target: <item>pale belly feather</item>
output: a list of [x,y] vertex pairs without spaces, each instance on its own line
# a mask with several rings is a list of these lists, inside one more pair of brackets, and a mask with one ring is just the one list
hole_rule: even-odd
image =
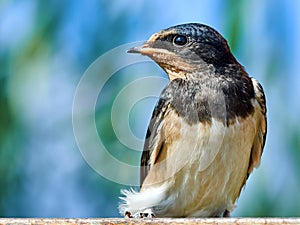
[[177,118],[177,121],[181,121],[180,129],[180,138],[176,141],[174,141],[167,147],[173,151],[168,151],[164,160],[152,167],[144,183],[144,187],[141,191],[147,190],[148,185],[152,186],[156,184],[160,186],[162,183],[167,186],[164,194],[165,198],[157,205],[153,207],[154,213],[158,215],[169,216],[179,215],[200,217],[205,216],[221,216],[225,210],[231,211],[245,181],[254,137],[255,137],[256,122],[255,117],[251,116],[246,119],[236,120],[236,122],[227,127],[214,119],[210,125],[206,124],[189,125],[182,119]]

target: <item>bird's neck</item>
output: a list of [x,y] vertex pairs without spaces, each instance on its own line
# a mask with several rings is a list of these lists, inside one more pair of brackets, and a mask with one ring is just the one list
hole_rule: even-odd
[[206,65],[200,64],[196,65],[198,66],[187,68],[189,69],[183,68],[185,69],[178,67],[162,65],[161,66],[165,71],[167,74],[170,80],[173,80],[178,78],[183,79],[193,80],[194,79],[199,80],[200,77],[200,80],[202,76],[205,77],[209,77],[210,75],[215,73],[215,68],[213,65],[209,64],[204,64]]
[[189,74],[185,71],[179,70],[175,68],[171,67],[169,68],[164,68],[164,69],[168,76],[171,81],[178,78],[183,79],[187,79],[187,74]]

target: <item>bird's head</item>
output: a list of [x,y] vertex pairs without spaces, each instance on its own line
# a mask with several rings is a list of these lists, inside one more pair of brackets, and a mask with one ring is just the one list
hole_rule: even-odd
[[141,46],[135,47],[127,51],[130,53],[139,53],[147,56],[151,58],[163,68],[168,74],[171,80],[178,77],[184,77],[186,74],[198,71],[206,67],[219,66],[235,63],[236,61],[230,50],[226,41],[217,31],[210,27],[202,24],[194,23],[187,24],[184,24],[171,27],[154,34]]

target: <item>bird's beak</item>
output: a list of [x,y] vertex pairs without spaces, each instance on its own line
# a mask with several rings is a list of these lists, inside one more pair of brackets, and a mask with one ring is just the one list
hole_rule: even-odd
[[128,50],[127,49],[127,53],[138,53],[144,55],[148,55],[148,56],[154,53],[155,51],[156,50],[151,47],[146,43],[140,46],[134,47]]
[[127,49],[127,53],[141,53],[141,49],[142,49],[144,45],[140,46],[138,46],[131,48],[128,50]]

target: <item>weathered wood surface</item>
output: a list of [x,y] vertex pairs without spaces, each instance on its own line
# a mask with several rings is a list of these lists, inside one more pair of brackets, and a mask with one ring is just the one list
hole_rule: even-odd
[[172,225],[179,224],[202,225],[223,224],[227,225],[231,224],[236,225],[236,224],[243,225],[251,225],[270,224],[274,225],[285,224],[300,224],[300,218],[215,218],[197,219],[192,218],[186,219],[182,218],[178,219],[163,218],[143,219],[132,219],[114,218],[80,219],[75,219],[37,218],[24,218],[20,219],[16,218],[2,218],[0,221],[0,225],[38,225],[46,224],[47,225],[56,225],[60,224],[65,225],[77,225],[75,224],[84,225],[93,225],[104,224],[111,225],[118,224],[116,225],[127,224],[138,224],[142,225],[151,224],[165,224]]

